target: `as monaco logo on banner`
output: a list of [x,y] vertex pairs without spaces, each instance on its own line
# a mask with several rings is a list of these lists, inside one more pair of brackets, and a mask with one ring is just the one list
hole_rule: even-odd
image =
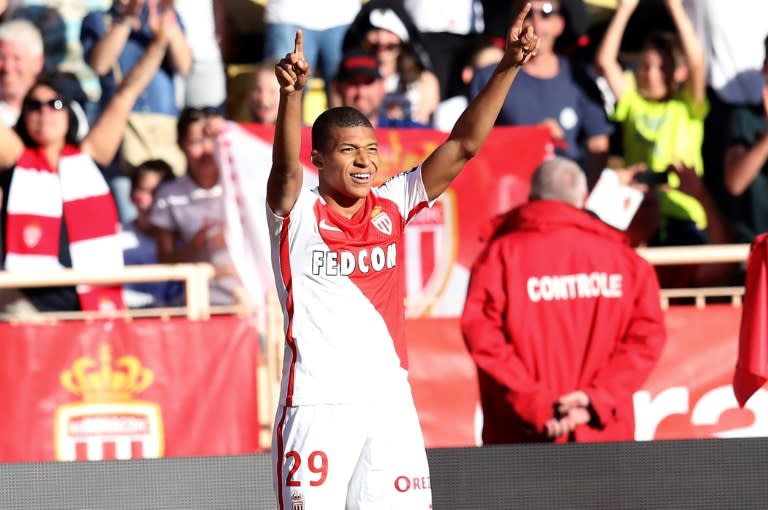
[[432,307],[440,300],[448,284],[457,256],[458,226],[455,195],[450,189],[443,193],[431,208],[426,208],[419,212],[405,228],[406,286],[406,313],[409,318],[428,316]]
[[55,456],[58,461],[158,458],[164,455],[164,441],[163,424],[159,404],[134,399],[134,396],[146,390],[154,381],[154,373],[135,356],[125,355],[113,361],[111,347],[104,343],[100,348],[98,360],[85,356],[73,361],[71,368],[61,373],[60,380],[62,386],[83,400],[59,406],[55,413],[54,434]]

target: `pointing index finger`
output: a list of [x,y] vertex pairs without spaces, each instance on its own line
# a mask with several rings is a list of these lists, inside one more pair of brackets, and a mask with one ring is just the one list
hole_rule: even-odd
[[303,34],[302,30],[297,30],[295,37],[295,46],[294,53],[301,54],[303,54]]
[[524,23],[526,18],[532,7],[530,2],[526,2],[521,10],[516,17],[515,22],[514,20],[513,26],[516,28],[522,29]]

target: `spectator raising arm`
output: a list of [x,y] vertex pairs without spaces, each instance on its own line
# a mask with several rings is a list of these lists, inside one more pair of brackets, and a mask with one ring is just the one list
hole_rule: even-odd
[[[742,195],[762,170],[768,160],[768,129],[756,138],[754,144],[749,147],[743,144],[736,144],[728,148],[725,154],[725,186],[729,193],[734,196]],[[765,125],[768,126],[768,82],[763,87],[763,110],[765,114]],[[765,66],[766,73],[768,76],[768,57]]]
[[88,57],[88,63],[97,75],[101,76],[110,72],[113,68],[127,41],[131,31],[140,27],[140,17],[145,0],[125,0],[120,3],[119,16],[111,19],[106,33],[94,46]]
[[11,168],[15,163],[24,150],[24,145],[21,140],[11,127],[4,122],[0,122],[0,171],[5,171]]
[[688,92],[692,98],[695,106],[701,105],[706,100],[706,74],[704,52],[693,26],[683,6],[683,0],[665,0],[667,8],[674,22],[681,43],[687,66],[687,77],[685,81]]
[[[141,15],[146,2],[148,7],[148,22],[151,29],[157,32],[157,26],[167,11],[173,11],[173,0],[122,0],[120,4],[119,15],[110,20],[106,33],[93,47],[88,56],[88,63],[97,75],[102,76],[112,71],[120,56],[132,31],[141,29]],[[168,29],[168,52],[173,69],[184,76],[191,69],[192,57],[190,48],[174,14],[172,24]]]
[[[82,150],[90,155],[97,163],[108,164],[114,157],[120,145],[130,112],[137,97],[144,89],[162,62],[168,44],[169,28],[175,22],[172,11],[165,11],[162,16],[154,40],[137,64],[121,83],[118,90],[96,123],[82,141]],[[7,169],[14,165],[24,149],[24,145],[16,133],[4,123],[0,123],[0,169]]]
[[598,69],[605,78],[611,90],[617,101],[623,96],[626,85],[623,69],[619,62],[618,57],[622,40],[628,21],[638,5],[639,0],[621,0],[611,21],[604,35],[596,56],[596,64]]
[[[178,22],[178,18],[174,12],[173,18],[174,22],[168,26],[168,52],[173,70],[182,75],[186,75],[190,72],[192,65],[192,52],[185,35]],[[174,0],[149,0],[149,24],[153,31],[156,31],[159,23],[162,23],[162,17],[165,12],[173,12],[173,8]]]
[[116,93],[110,101],[96,123],[82,142],[82,148],[97,162],[101,164],[109,164],[115,156],[122,140],[129,115],[137,98],[147,85],[161,64],[164,57],[175,22],[175,16],[172,11],[168,9],[161,14],[160,21],[156,26],[155,38],[141,58],[121,83]]

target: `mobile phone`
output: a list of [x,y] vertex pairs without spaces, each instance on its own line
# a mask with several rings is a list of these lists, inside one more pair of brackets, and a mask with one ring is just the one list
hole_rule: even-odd
[[668,183],[668,179],[669,171],[667,170],[660,172],[656,172],[649,170],[643,172],[639,172],[635,174],[634,181],[638,183],[646,184],[652,186],[656,186],[666,184]]

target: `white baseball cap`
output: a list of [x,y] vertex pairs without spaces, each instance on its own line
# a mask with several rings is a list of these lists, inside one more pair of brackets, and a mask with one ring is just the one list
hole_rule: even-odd
[[409,33],[403,22],[400,18],[392,9],[387,8],[385,9],[374,9],[370,12],[369,19],[370,22],[373,27],[390,31],[399,37],[403,43],[407,43],[409,40]]

